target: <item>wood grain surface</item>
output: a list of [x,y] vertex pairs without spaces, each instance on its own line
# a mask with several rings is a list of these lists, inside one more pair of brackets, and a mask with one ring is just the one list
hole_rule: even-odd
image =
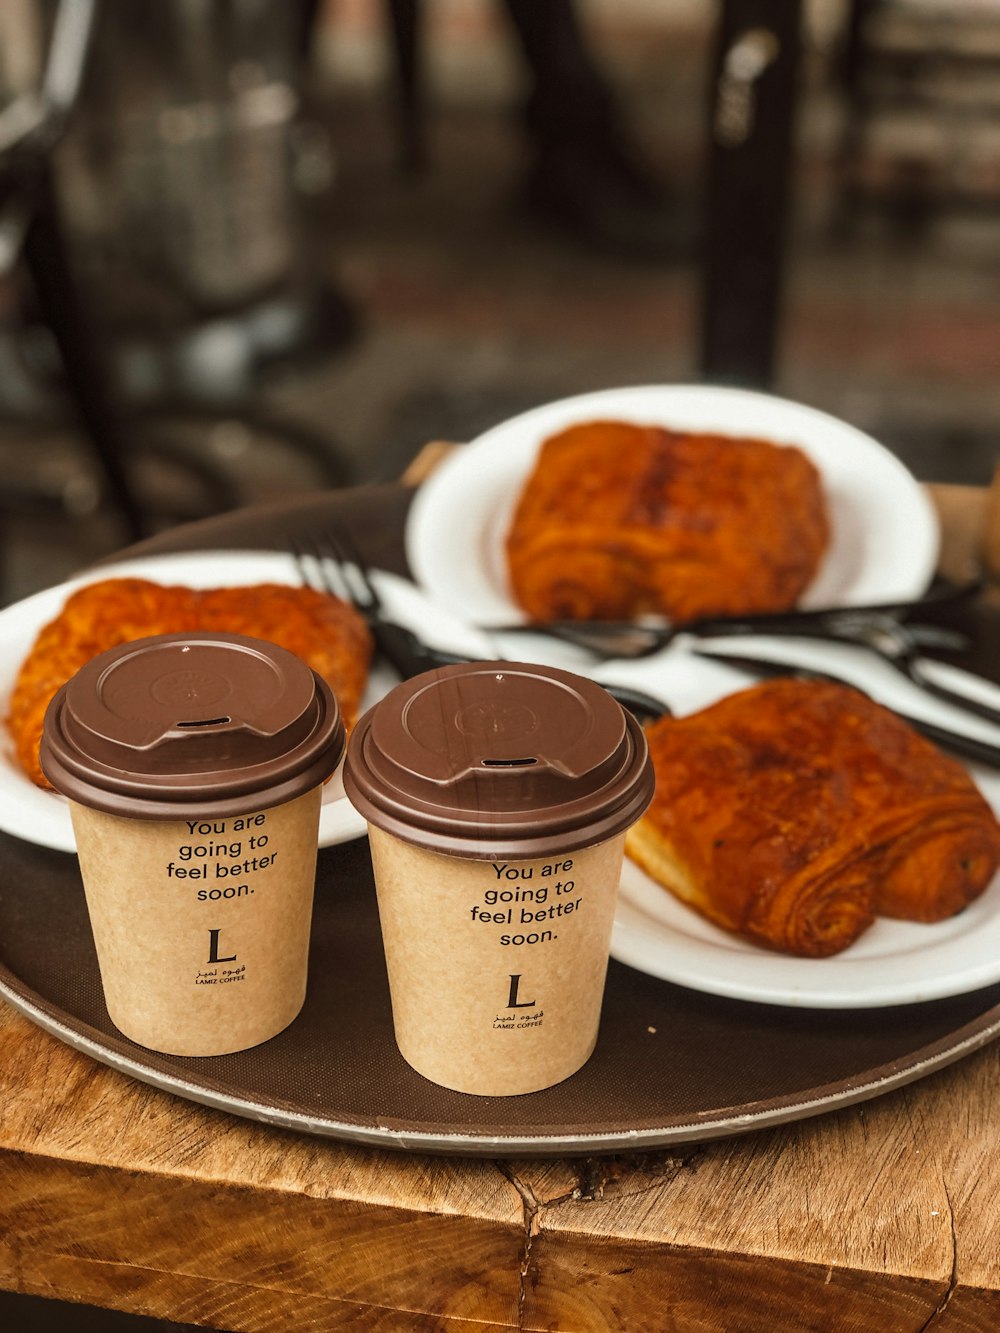
[[997,1150],[1000,1050],[996,1045],[920,1083],[858,1107],[776,1130],[667,1152],[580,1161],[494,1161],[426,1157],[338,1145],[230,1117],[132,1081],[70,1049],[2,1005],[0,1022],[0,1286],[232,1330],[414,1329],[631,1330],[895,1329],[994,1330],[1000,1326],[1000,1154]]

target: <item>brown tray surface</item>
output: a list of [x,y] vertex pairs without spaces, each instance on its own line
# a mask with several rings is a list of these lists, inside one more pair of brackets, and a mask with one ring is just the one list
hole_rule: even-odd
[[[804,1010],[739,1002],[677,987],[611,961],[598,1046],[586,1067],[555,1088],[517,1098],[482,1099],[437,1088],[408,1067],[395,1048],[367,840],[327,849],[320,853],[309,989],[303,1013],[282,1035],[248,1052],[207,1059],[161,1056],[127,1041],[111,1024],[105,1009],[76,859],[0,834],[0,994],[63,1040],[147,1083],[241,1115],[313,1133],[388,1147],[476,1155],[560,1155],[640,1149],[727,1135],[804,1117],[878,1095],[959,1059],[1000,1034],[1000,986],[931,1003],[867,1010]],[[291,538],[336,522],[352,530],[370,563],[405,572],[402,536],[411,493],[389,485],[321,495],[242,511],[169,531],[124,554],[200,549],[286,549]],[[977,605],[952,608],[935,618],[968,631],[976,650],[955,660],[991,675],[1000,656],[1000,615],[992,592]]]
[[1000,986],[943,1001],[867,1011],[802,1010],[738,1002],[683,989],[611,962],[598,1048],[588,1064],[570,1080],[542,1092],[514,1098],[477,1098],[436,1087],[409,1068],[395,1049],[367,840],[321,851],[307,1001],[301,1016],[280,1036],[247,1052],[212,1058],[169,1057],[148,1051],[119,1035],[106,1014],[76,858],[0,835],[0,993],[37,1022],[77,1048],[145,1082],[243,1116],[327,1136],[388,1147],[476,1155],[557,1155],[621,1151],[710,1138],[804,1117],[879,1094],[950,1062],[988,1041],[1000,1031]]

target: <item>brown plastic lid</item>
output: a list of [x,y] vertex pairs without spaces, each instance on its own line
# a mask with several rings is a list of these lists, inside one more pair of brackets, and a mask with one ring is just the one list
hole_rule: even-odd
[[473,859],[539,857],[604,841],[625,830],[640,817],[653,795],[653,770],[640,725],[597,684],[565,671],[542,666],[499,661],[443,667],[400,684],[357,723],[348,746],[343,779],[348,797],[370,823],[424,848]]
[[78,803],[119,815],[159,821],[212,813],[222,816],[285,803],[326,779],[338,765],[345,746],[344,726],[331,688],[296,655],[270,642],[226,633],[180,633],[147,638],[121,645],[93,658],[55,695],[46,714],[40,754],[41,767],[55,788]]

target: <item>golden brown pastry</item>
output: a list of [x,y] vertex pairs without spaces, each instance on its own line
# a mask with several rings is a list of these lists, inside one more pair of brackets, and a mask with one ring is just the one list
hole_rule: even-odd
[[702,615],[778,611],[790,608],[815,575],[830,539],[820,474],[798,447],[610,421],[577,424],[546,440],[517,504],[506,545],[510,581],[515,598],[531,619],[625,617],[656,611],[686,622]]
[[156,634],[202,630],[236,633],[269,640],[297,654],[327,681],[334,692],[348,729],[356,719],[371,660],[372,642],[366,623],[353,605],[310,588],[276,584],[200,590],[131,578],[98,581],[72,593],[59,615],[42,629],[19,671],[10,702],[7,721],[21,766],[38,786],[50,787],[37,761],[45,712],[53,695],[77,670],[98,653],[121,643]]
[[627,853],[653,877],[718,925],[773,948],[808,957],[830,956],[851,944],[879,914],[926,922],[938,921],[962,909],[987,887],[1000,861],[1000,825],[965,770],[889,711],[846,685],[784,678],[752,687],[686,718],[657,720],[647,731],[656,777],[655,800],[627,837]]

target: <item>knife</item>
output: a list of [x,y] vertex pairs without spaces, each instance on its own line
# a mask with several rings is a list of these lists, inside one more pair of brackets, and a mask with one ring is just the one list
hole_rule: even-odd
[[[756,634],[793,635],[864,642],[863,631],[890,617],[898,621],[916,610],[957,603],[975,594],[983,587],[979,581],[960,585],[938,582],[923,595],[913,600],[799,609],[784,612],[710,616],[683,623],[659,614],[643,615],[631,620],[605,620],[555,619],[544,621],[525,621],[483,627],[494,633],[550,634],[605,656],[639,658],[661,650],[680,634],[702,637]],[[906,633],[916,645],[961,649],[966,643],[965,635],[943,626],[915,624],[907,620]]]

